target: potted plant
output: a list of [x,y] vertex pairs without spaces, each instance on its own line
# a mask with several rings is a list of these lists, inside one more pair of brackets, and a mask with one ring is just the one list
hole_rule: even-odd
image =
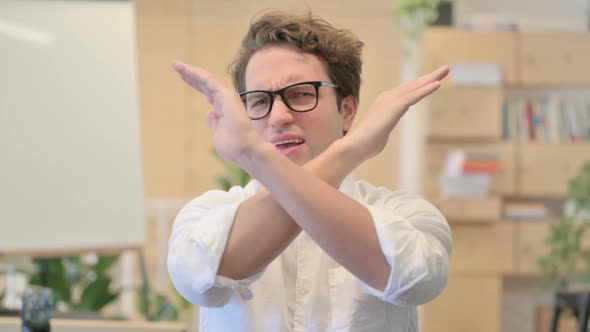
[[42,286],[52,289],[53,297],[58,310],[65,310],[73,314],[78,313],[86,316],[93,315],[99,316],[99,312],[106,306],[116,300],[120,293],[120,289],[113,289],[113,281],[108,272],[111,266],[116,263],[119,257],[118,255],[85,255],[84,258],[80,256],[46,258],[37,258],[33,260],[37,268],[30,276],[29,284]]
[[[423,20],[426,25],[435,24],[441,15],[451,15],[450,11],[452,0],[398,0],[396,4],[395,14],[398,19],[402,21],[405,19],[419,17]],[[447,18],[444,18],[445,23],[450,23]]]
[[581,168],[578,174],[569,181],[568,197],[561,217],[558,223],[551,225],[549,233],[545,241],[549,249],[548,255],[540,258],[538,263],[543,275],[545,286],[554,286],[559,291],[566,291],[581,285],[586,288],[590,287],[590,241],[583,241],[588,235],[587,231],[590,226],[590,162],[586,162]]
[[225,175],[216,176],[215,180],[217,183],[223,190],[228,191],[232,187],[237,185],[238,186],[245,187],[251,179],[251,176],[245,171],[237,165],[231,162],[222,159],[213,148],[212,153],[217,157],[222,164],[226,172]]

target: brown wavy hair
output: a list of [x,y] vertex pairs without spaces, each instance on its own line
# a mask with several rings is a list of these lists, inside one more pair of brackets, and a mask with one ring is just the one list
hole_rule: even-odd
[[281,12],[271,12],[263,14],[259,19],[252,21],[248,32],[242,41],[241,47],[229,69],[233,79],[234,86],[238,92],[245,91],[245,78],[246,68],[253,54],[260,50],[270,46],[289,46],[306,53],[318,56],[326,66],[329,75],[333,83],[338,85],[338,106],[344,97],[353,96],[358,99],[361,80],[362,61],[361,54],[363,43],[350,31],[336,28],[324,20],[309,13],[307,15],[299,16]]

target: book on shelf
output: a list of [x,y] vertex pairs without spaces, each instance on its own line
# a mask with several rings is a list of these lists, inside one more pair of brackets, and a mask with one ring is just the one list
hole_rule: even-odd
[[450,78],[454,86],[501,86],[503,81],[502,73],[500,65],[496,63],[450,63],[450,70],[452,74]]
[[524,98],[516,98],[506,101],[502,110],[503,138],[508,139],[516,138],[522,142],[541,142],[546,143],[567,142],[590,141],[590,97],[547,95],[538,97]]
[[489,174],[473,174],[447,175],[443,174],[440,178],[440,193],[442,198],[484,198],[489,196],[489,190],[492,178]]
[[493,177],[502,169],[501,161],[499,160],[498,156],[492,153],[477,151],[467,151],[460,149],[453,149],[448,152],[443,173],[440,177],[439,187],[441,196],[447,198],[482,198],[488,196]]
[[466,160],[463,165],[462,172],[468,174],[477,173],[496,174],[501,171],[501,164],[499,160]]

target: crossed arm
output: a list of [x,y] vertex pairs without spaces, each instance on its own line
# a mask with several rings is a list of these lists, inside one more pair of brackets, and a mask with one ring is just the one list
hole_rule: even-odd
[[391,269],[382,252],[371,215],[365,206],[338,191],[337,187],[348,174],[364,161],[380,153],[386,145],[389,135],[408,108],[437,89],[442,79],[448,74],[448,67],[443,67],[414,81],[403,84],[397,88],[383,92],[368,110],[362,122],[343,138],[334,142],[328,149],[301,168],[280,154],[272,144],[264,142],[251,125],[241,102],[236,94],[218,82],[208,73],[201,69],[178,63],[174,67],[186,82],[206,96],[213,107],[208,116],[208,123],[213,132],[216,149],[223,158],[237,163],[266,187],[267,191],[263,191],[243,202],[238,210],[217,274],[233,279],[242,279],[260,271],[283,251],[303,229],[306,233],[335,260],[368,285],[380,290],[385,288]]

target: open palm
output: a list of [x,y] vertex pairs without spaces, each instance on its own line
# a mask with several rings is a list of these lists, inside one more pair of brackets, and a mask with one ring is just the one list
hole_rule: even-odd
[[350,133],[348,139],[352,139],[359,148],[363,156],[367,159],[373,157],[381,152],[385,148],[390,134],[401,118],[407,111],[410,107],[435,91],[440,87],[440,81],[448,75],[449,71],[448,66],[443,66],[436,70],[415,80],[404,83],[395,88],[382,92],[376,99],[366,112],[362,120]]
[[190,66],[180,62],[174,62],[174,68],[185,82],[205,96],[213,107],[207,114],[207,123],[213,134],[215,147],[217,152],[223,159],[238,163],[241,157],[253,147],[263,142],[262,138],[253,127],[242,102],[238,94],[215,79],[212,74],[198,67]]

